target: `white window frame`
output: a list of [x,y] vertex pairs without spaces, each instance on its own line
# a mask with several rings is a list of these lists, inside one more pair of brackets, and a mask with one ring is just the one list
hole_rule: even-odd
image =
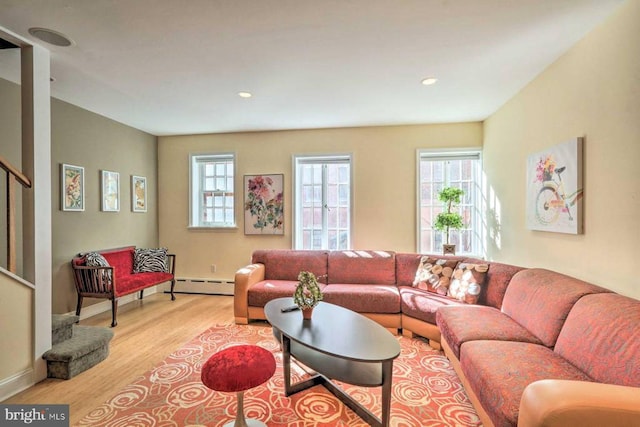
[[[422,238],[423,231],[421,214],[422,215],[421,185],[422,181],[421,170],[421,163],[422,159],[440,160],[444,161],[449,160],[455,160],[474,159],[478,161],[478,166],[475,171],[475,175],[473,180],[474,186],[474,190],[471,196],[471,223],[469,227],[464,227],[470,229],[471,233],[471,251],[465,252],[461,251],[459,245],[456,249],[456,255],[484,258],[486,255],[484,231],[486,227],[483,220],[483,214],[485,211],[483,205],[483,183],[482,160],[482,152],[481,148],[462,148],[460,149],[421,149],[417,150],[416,166],[416,203],[417,207],[416,218],[416,226],[417,234],[416,249],[418,253],[429,253],[438,254],[437,249],[429,250],[422,248]],[[447,178],[445,178],[445,185],[447,185]]]
[[[236,185],[236,157],[235,153],[226,152],[224,153],[190,153],[189,158],[189,228],[195,228],[212,229],[221,228],[226,229],[233,228],[237,228],[236,217],[236,202],[237,198]],[[227,162],[231,161],[232,169],[233,169],[231,178],[232,190],[228,192],[228,188],[214,190],[217,196],[228,197],[233,197],[231,212],[232,221],[204,221],[202,216],[203,204],[203,189],[205,176],[203,175],[204,164],[215,161],[222,162]],[[226,182],[229,174],[225,170]],[[222,207],[223,211],[230,209],[227,207]]]
[[[321,163],[325,164],[334,163],[349,163],[349,193],[348,240],[346,249],[351,249],[353,240],[354,187],[354,165],[352,153],[339,153],[335,154],[311,155],[293,155],[293,170],[294,206],[292,238],[292,244],[294,249],[303,249],[303,234],[299,227],[302,223],[302,203],[300,195],[302,190],[302,181],[299,177],[300,170],[299,166],[304,164]],[[328,249],[328,223],[327,206],[325,202],[327,197],[326,190],[326,185],[323,185],[323,193],[322,195],[324,211],[323,209],[323,238],[322,249]]]

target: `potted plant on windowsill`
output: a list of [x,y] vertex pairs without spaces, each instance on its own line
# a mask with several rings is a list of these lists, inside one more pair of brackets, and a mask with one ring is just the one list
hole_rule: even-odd
[[445,232],[446,242],[443,246],[443,254],[451,254],[455,255],[455,244],[450,244],[449,235],[450,229],[459,229],[463,228],[463,219],[461,215],[453,211],[460,202],[461,198],[464,193],[463,189],[452,187],[444,187],[438,194],[438,199],[444,203],[446,207],[446,211],[440,213],[436,216],[436,220],[434,224],[434,229]]
[[303,314],[303,319],[310,319],[313,308],[323,299],[323,295],[318,283],[316,276],[311,272],[305,271],[301,271],[298,276],[298,283],[293,296],[295,304],[299,307]]

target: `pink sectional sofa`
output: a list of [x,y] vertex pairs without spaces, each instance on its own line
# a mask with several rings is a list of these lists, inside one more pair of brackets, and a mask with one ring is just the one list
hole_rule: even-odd
[[253,253],[251,264],[238,270],[235,281],[234,314],[237,323],[245,324],[254,319],[265,319],[263,308],[270,299],[292,296],[299,271],[306,270],[320,276],[325,301],[344,306],[371,318],[390,330],[426,337],[434,348],[443,348],[462,381],[485,426],[630,426],[640,425],[640,301],[616,294],[608,290],[559,273],[461,257],[430,256],[430,263],[441,259],[442,265],[483,264],[485,277],[475,304],[470,304],[413,285],[417,269],[423,255],[382,251],[333,251],[258,250]]
[[613,426],[640,425],[640,302],[574,278],[543,269],[526,269],[514,275],[505,293],[501,309],[486,306],[444,307],[437,311],[436,320],[441,331],[444,350],[461,379],[485,426],[571,426]]

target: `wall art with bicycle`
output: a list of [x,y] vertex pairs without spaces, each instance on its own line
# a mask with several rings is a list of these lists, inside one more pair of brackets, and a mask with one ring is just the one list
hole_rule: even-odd
[[573,234],[582,234],[583,230],[582,215],[583,181],[582,177],[583,149],[583,138],[578,137],[564,143],[556,145],[540,152],[529,155],[527,161],[527,195],[526,220],[528,229]]

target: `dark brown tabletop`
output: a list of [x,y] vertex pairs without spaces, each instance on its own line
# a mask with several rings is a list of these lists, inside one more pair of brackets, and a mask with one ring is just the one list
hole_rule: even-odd
[[400,352],[400,346],[397,340],[391,333],[374,321],[345,308],[330,303],[320,302],[314,309],[312,319],[303,322],[301,310],[283,313],[280,309],[294,305],[292,298],[279,298],[268,303],[265,307],[265,315],[273,327],[294,341],[317,351],[344,359],[363,362],[380,362],[397,358]]

